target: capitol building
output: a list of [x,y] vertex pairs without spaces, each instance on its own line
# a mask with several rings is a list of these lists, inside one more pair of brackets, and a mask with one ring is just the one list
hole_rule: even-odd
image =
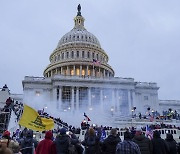
[[157,83],[147,82],[137,82],[132,78],[115,77],[115,71],[108,63],[110,57],[107,54],[101,45],[97,37],[88,31],[85,27],[85,19],[81,13],[81,7],[79,4],[77,14],[74,20],[74,27],[60,39],[55,49],[51,54],[49,58],[50,62],[43,72],[44,77],[40,77],[26,76],[22,82],[23,86],[23,102],[30,103],[44,103],[44,106],[49,105],[46,103],[51,103],[50,105],[54,106],[58,111],[63,112],[65,111],[70,112],[77,112],[81,110],[86,111],[94,110],[96,108],[107,113],[118,115],[131,115],[135,106],[136,108],[136,112],[144,113],[149,108],[152,110],[160,112],[169,108],[180,110],[180,101],[162,101],[158,99],[158,88]]

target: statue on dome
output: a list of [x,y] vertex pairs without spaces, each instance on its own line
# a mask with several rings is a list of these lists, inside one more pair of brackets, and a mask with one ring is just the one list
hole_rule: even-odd
[[81,5],[79,4],[77,8],[78,11],[77,16],[81,16]]

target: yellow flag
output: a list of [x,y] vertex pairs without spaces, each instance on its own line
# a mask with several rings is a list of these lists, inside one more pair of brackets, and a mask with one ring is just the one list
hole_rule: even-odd
[[39,131],[52,130],[54,127],[54,123],[53,119],[44,118],[40,117],[40,115],[32,108],[26,105],[24,105],[24,108],[22,116],[19,122],[20,125],[28,128],[34,130]]

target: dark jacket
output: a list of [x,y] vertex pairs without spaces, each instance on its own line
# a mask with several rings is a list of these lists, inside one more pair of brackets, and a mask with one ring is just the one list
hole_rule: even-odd
[[160,137],[160,133],[158,131],[154,131],[152,142],[153,146],[153,154],[168,154],[169,153],[169,149],[167,143],[164,141],[166,140],[164,140]]
[[104,141],[102,145],[103,154],[115,154],[116,150],[116,147],[119,142],[121,142],[121,141],[120,137],[115,136],[113,135],[109,135]]
[[139,146],[141,153],[142,154],[152,154],[153,150],[152,144],[149,138],[145,137],[146,136],[142,134],[140,135],[135,135],[133,139],[133,143],[134,142]]
[[99,144],[96,136],[87,136],[86,138],[82,143],[85,147],[85,154],[98,154],[99,153],[98,144]]
[[33,151],[34,153],[34,151],[37,146],[37,142],[38,144],[37,140],[33,139],[33,131],[29,130],[27,133],[26,137],[20,141],[20,146],[21,150],[20,150],[22,154],[32,154]]
[[168,145],[169,149],[169,154],[177,154],[176,144],[177,144],[175,140],[173,138],[172,134],[167,134],[167,136],[165,140]]
[[58,135],[56,138],[55,142],[57,154],[68,154],[69,153],[69,149],[68,151],[70,144],[70,137],[68,135],[64,134],[65,135]]

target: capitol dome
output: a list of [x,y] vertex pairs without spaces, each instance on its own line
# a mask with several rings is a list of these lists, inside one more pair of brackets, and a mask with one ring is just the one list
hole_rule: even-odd
[[58,49],[61,45],[65,45],[71,43],[69,44],[74,43],[83,43],[95,45],[99,47],[99,48],[101,47],[99,42],[97,38],[91,33],[87,31],[84,27],[74,27],[71,31],[64,35],[60,40],[57,47]]
[[114,71],[108,63],[109,58],[105,51],[102,49],[100,44],[98,40],[92,33],[88,32],[84,26],[84,20],[85,20],[81,14],[81,7],[79,4],[77,15],[74,19],[74,24],[75,22],[74,28],[69,32],[64,35],[60,40],[56,48],[50,56],[50,63],[46,69],[44,71],[44,76],[47,77],[52,77],[55,75],[76,76],[81,76],[85,77],[85,76],[98,78],[101,77],[113,77],[114,75]]

